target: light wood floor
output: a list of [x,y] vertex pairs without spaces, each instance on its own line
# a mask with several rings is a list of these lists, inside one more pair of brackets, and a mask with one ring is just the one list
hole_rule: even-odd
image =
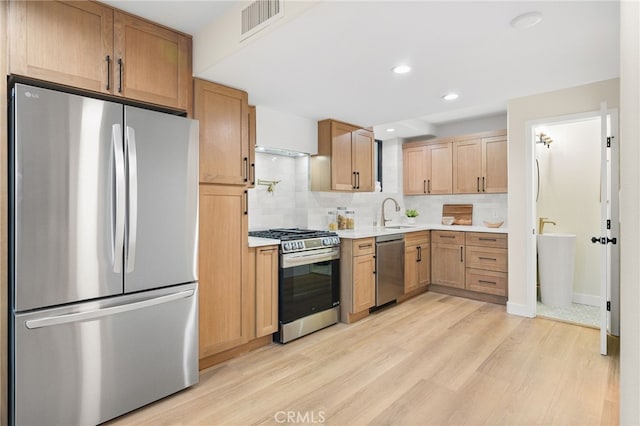
[[429,292],[351,325],[339,324],[285,345],[271,345],[203,371],[199,385],[113,421],[109,425],[230,425],[295,424],[287,421],[287,411],[298,424],[357,425],[445,425],[587,425],[619,423],[619,342],[611,338],[611,356],[599,356],[598,330],[542,319],[529,319],[505,314],[505,307]]

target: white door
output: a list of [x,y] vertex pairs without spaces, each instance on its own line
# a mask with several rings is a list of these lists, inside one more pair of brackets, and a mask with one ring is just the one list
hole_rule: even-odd
[[617,120],[617,115],[609,113],[606,103],[602,103],[601,108],[601,221],[600,236],[591,238],[593,242],[601,245],[600,308],[600,351],[602,355],[607,355],[607,336],[610,329],[610,313],[612,304],[616,304],[616,329],[617,327],[617,293],[619,272],[618,251],[618,183],[618,144],[617,135],[612,131]]

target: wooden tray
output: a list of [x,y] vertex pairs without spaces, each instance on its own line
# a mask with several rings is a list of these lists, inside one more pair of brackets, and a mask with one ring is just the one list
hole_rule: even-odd
[[453,225],[472,225],[472,218],[473,204],[443,204],[442,216],[449,216],[454,217]]

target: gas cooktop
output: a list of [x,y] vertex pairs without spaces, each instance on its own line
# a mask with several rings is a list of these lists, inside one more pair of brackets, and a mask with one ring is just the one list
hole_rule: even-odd
[[294,228],[278,228],[260,231],[250,231],[248,236],[275,239],[281,240],[281,248],[282,252],[304,251],[326,247],[338,246],[340,242],[338,235],[334,232],[321,230],[317,230]]

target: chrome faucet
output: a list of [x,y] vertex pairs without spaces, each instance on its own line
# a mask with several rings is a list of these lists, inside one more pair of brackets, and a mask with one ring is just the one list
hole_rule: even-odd
[[383,226],[386,226],[386,223],[391,220],[390,219],[386,219],[385,216],[385,209],[384,211],[385,203],[386,201],[391,200],[395,203],[395,211],[398,212],[400,211],[400,206],[397,201],[393,198],[391,197],[390,197],[383,199],[381,211],[382,209],[381,220]]
[[553,221],[547,220],[549,218],[544,217],[540,217],[539,220],[539,230],[538,234],[541,235],[543,234],[544,225],[547,224],[551,224],[555,225],[557,224]]

